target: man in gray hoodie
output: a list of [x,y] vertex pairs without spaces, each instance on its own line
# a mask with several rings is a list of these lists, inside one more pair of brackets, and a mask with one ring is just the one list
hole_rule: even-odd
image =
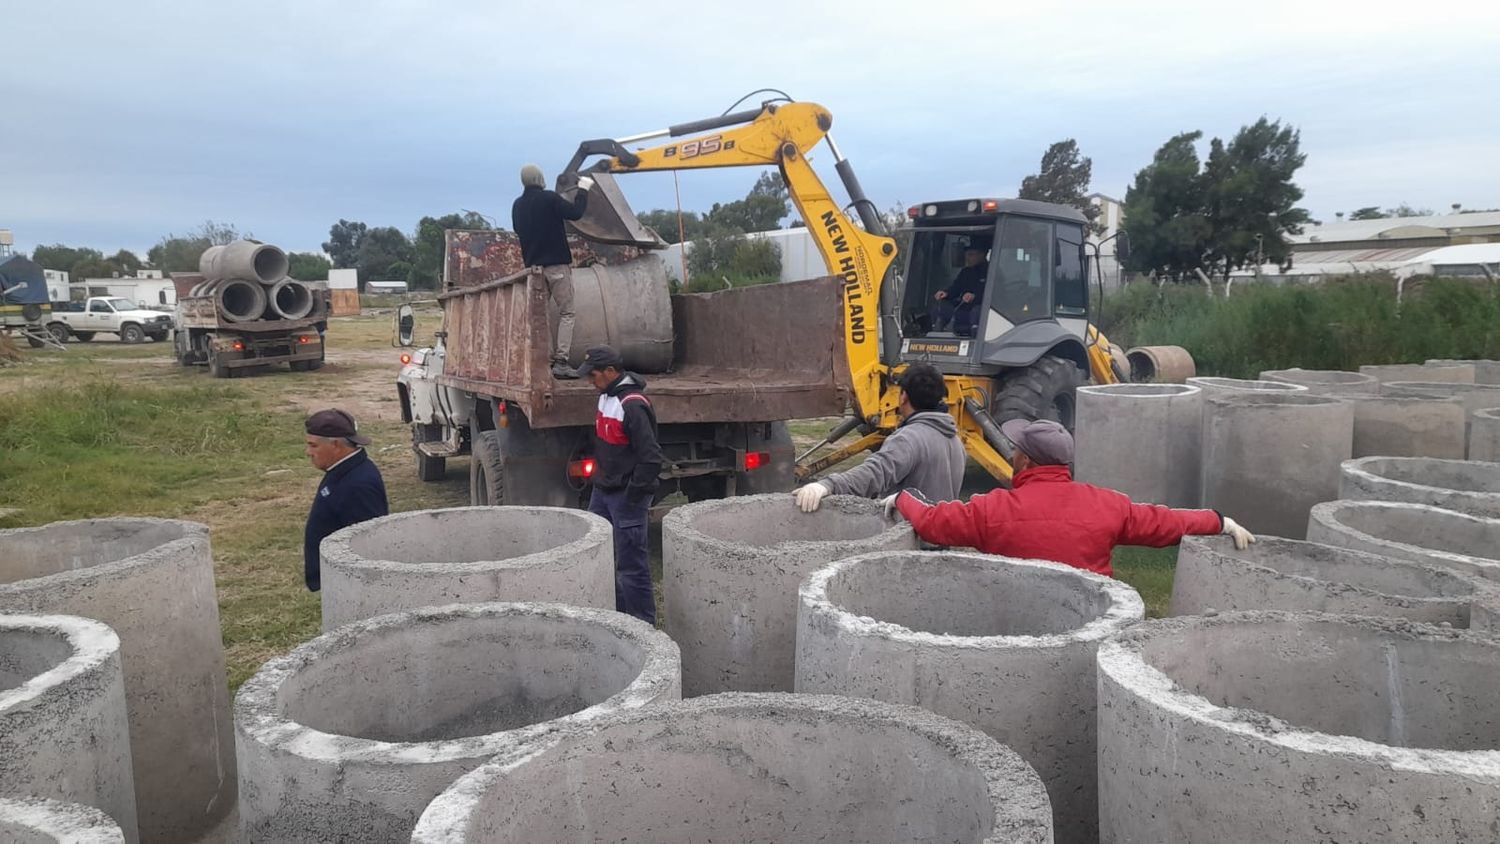
[[850,471],[832,475],[799,488],[794,494],[797,505],[804,512],[816,511],[825,495],[836,494],[880,498],[907,488],[918,489],[933,502],[958,500],[966,460],[963,446],[957,435],[956,423],[945,407],[946,387],[942,374],[929,364],[913,364],[901,374],[899,411],[904,420],[873,455]]

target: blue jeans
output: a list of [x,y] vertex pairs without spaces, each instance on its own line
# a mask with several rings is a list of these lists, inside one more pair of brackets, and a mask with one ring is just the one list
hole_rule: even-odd
[[948,299],[934,302],[931,312],[934,330],[943,330],[951,321],[953,333],[959,336],[974,336],[978,317],[978,302],[964,303]]
[[628,488],[605,490],[595,487],[590,497],[589,512],[602,516],[611,523],[613,531],[616,609],[654,625],[656,613],[649,565],[647,524],[650,498],[635,502],[628,500]]

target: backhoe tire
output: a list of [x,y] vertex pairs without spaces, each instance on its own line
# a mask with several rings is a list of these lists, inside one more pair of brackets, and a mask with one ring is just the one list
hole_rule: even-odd
[[470,471],[470,503],[474,506],[500,506],[505,504],[505,481],[499,431],[489,430],[476,432],[472,437]]
[[1071,431],[1074,425],[1076,404],[1076,389],[1083,376],[1074,362],[1048,354],[1030,366],[1010,373],[1005,377],[996,396],[993,414],[997,423],[1019,418],[1031,420],[1044,419],[1060,422]]

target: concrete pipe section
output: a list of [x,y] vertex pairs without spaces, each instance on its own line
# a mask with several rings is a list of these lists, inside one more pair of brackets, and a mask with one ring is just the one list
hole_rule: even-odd
[[1130,349],[1125,354],[1131,381],[1141,383],[1182,383],[1196,375],[1195,361],[1185,349],[1179,346],[1144,346]]
[[1493,519],[1500,518],[1500,464],[1477,461],[1398,457],[1369,457],[1345,462],[1342,468],[1339,499],[1390,501],[1425,504]]
[[1095,742],[1095,652],[1103,639],[1144,619],[1144,604],[1136,591],[1124,583],[1059,564],[957,552],[887,552],[840,560],[813,573],[801,587],[797,635],[796,692],[842,695],[917,705],[970,724],[1022,755],[1047,784],[1058,842],[1097,841]]
[[1354,430],[1353,457],[1380,456],[1402,456],[1462,459],[1465,454],[1465,408],[1459,398],[1434,399],[1420,398],[1349,396],[1354,409]]
[[517,507],[468,507],[405,512],[357,524],[327,537],[322,544],[322,615],[324,632],[357,620],[425,606],[502,601],[538,601],[611,609],[615,607],[612,531],[606,520],[575,508]]
[[1041,779],[1020,757],[978,731],[917,708],[830,696],[775,694],[722,694],[624,713],[538,737],[459,780],[427,808],[411,840],[416,844],[514,844],[558,841],[780,844],[787,842],[1052,842],[1051,813]]
[[1432,381],[1397,381],[1384,383],[1382,387],[1382,395],[1424,398],[1459,398],[1463,404],[1467,423],[1470,416],[1478,411],[1500,407],[1500,385],[1491,385],[1460,383],[1448,383]]
[[787,493],[778,493],[705,501],[674,509],[663,522],[665,629],[682,649],[684,695],[691,696],[727,691],[789,691],[793,690],[798,587],[808,574],[832,560],[885,550],[916,550],[916,538],[908,522],[886,520],[881,502],[849,496],[829,496],[815,513],[802,513]]
[[1455,367],[1472,366],[1474,370],[1474,382],[1478,384],[1500,384],[1500,361],[1483,359],[1469,360],[1455,360],[1433,359],[1425,362],[1424,366],[1429,368],[1436,367]]
[[266,288],[254,282],[235,279],[213,282],[213,290],[218,310],[226,321],[235,322],[257,321],[265,317],[268,304],[268,296]]
[[1180,544],[1171,597],[1171,616],[1260,609],[1379,616],[1469,628],[1473,606],[1500,607],[1500,587],[1483,579],[1410,561],[1352,549],[1267,536],[1242,552],[1224,537],[1188,537]]
[[120,638],[140,840],[176,842],[194,840],[216,826],[233,808],[236,791],[233,735],[212,558],[207,527],[191,522],[141,518],[118,518],[54,523],[44,527],[0,530],[0,613],[69,614],[94,619],[108,625]]
[[32,797],[0,797],[0,840],[14,844],[124,844],[127,840],[119,826],[106,814],[90,806]]
[[312,289],[305,283],[287,278],[276,282],[267,289],[268,304],[273,315],[281,319],[292,320],[302,319],[314,311],[315,301]]
[[1411,381],[1465,383],[1474,383],[1476,375],[1475,368],[1472,363],[1457,362],[1452,363],[1375,365],[1364,365],[1359,368],[1360,372],[1374,377],[1383,384],[1398,381]]
[[1314,395],[1346,396],[1353,395],[1378,395],[1380,387],[1379,381],[1371,375],[1353,372],[1329,370],[1308,370],[1294,368],[1292,369],[1262,371],[1259,376],[1260,380],[1303,385]]
[[1106,642],[1099,650],[1099,749],[1101,842],[1335,842],[1493,841],[1500,790],[1500,639],[1410,622],[1350,616],[1264,612],[1161,620],[1140,625]]
[[282,249],[272,245],[249,240],[237,240],[228,244],[208,247],[200,256],[199,270],[207,280],[241,279],[267,284],[273,283],[287,276],[290,262]]
[[1336,498],[1341,463],[1351,457],[1354,413],[1350,403],[1334,398],[1295,394],[1268,395],[1252,392],[1210,394],[1205,405],[1203,440],[1203,506],[1228,515],[1254,533],[1301,539],[1306,535],[1308,512],[1314,504]]
[[0,787],[4,793],[29,795],[91,806],[108,814],[132,843],[138,839],[136,812],[119,638],[103,623],[73,616],[47,615],[0,615]]
[[1194,377],[1187,379],[1186,383],[1199,387],[1203,391],[1205,399],[1216,395],[1249,393],[1256,394],[1309,393],[1308,386],[1278,381],[1213,377]]
[[1200,387],[1175,384],[1119,384],[1081,387],[1077,390],[1075,436],[1076,440],[1075,471],[1079,480],[1123,492],[1135,501],[1190,508],[1200,506],[1201,442],[1203,399]]
[[1500,462],[1500,408],[1478,410],[1469,417],[1469,424],[1467,450],[1467,459],[1477,461]]
[[680,697],[678,648],[665,635],[622,613],[552,604],[510,603],[429,607],[359,621],[326,634],[265,665],[240,691],[236,699],[235,727],[240,767],[240,833],[246,841],[317,842],[348,839],[354,830],[360,842],[405,842],[424,806],[460,776],[529,735],[551,732],[568,723],[591,721],[613,712]]
[[1500,521],[1421,504],[1372,501],[1330,501],[1315,506],[1309,516],[1308,537],[1310,541],[1362,550],[1500,581]]

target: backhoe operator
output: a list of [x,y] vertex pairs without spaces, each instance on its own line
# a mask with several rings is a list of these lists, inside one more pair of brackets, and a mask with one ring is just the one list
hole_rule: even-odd
[[971,243],[964,248],[964,266],[958,273],[949,287],[935,294],[932,318],[934,330],[943,331],[951,322],[953,332],[960,336],[973,336],[978,320],[979,310],[988,270],[988,263],[985,259],[986,248],[976,243]]
[[974,496],[967,502],[930,503],[909,489],[886,498],[887,511],[894,509],[907,519],[921,539],[937,545],[975,548],[984,553],[1059,562],[1112,577],[1111,555],[1115,545],[1165,547],[1177,544],[1186,535],[1222,534],[1232,538],[1236,548],[1243,550],[1256,538],[1233,520],[1211,510],[1184,510],[1133,502],[1122,493],[1074,481],[1068,468],[1075,450],[1072,435],[1057,421],[1013,419],[1001,424],[1001,433],[1015,444],[1013,487]]

